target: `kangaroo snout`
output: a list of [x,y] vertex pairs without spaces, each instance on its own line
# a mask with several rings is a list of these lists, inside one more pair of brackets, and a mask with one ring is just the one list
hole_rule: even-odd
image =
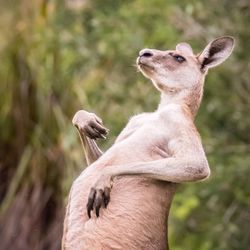
[[141,50],[139,53],[139,57],[149,57],[153,56],[153,51],[149,49],[146,48],[146,49]]
[[145,48],[140,51],[136,61],[137,63],[138,68],[142,73],[145,77],[150,78],[150,76],[154,70],[154,65],[153,61],[155,53],[153,52],[156,52],[152,49]]
[[142,49],[139,53],[139,55],[137,59],[137,65],[140,66],[145,65],[143,66],[148,65],[149,61],[152,61],[147,59],[149,59],[152,58],[154,54],[152,49],[144,48],[146,49]]

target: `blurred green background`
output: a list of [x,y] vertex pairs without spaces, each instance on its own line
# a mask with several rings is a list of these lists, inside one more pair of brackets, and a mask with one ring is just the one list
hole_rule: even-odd
[[172,49],[178,42],[185,41],[190,43],[196,53],[200,52],[210,40],[218,36],[231,35],[236,38],[236,46],[231,58],[218,68],[212,70],[206,79],[204,99],[196,120],[197,127],[201,134],[212,172],[210,180],[199,183],[183,184],[176,195],[170,214],[170,245],[172,250],[245,250],[250,248],[250,116],[250,61],[250,2],[246,0],[213,0],[199,1],[157,0],[153,1],[145,0],[60,0],[29,0],[15,1],[11,0],[0,3],[0,141],[0,241],[2,250],[60,249],[64,213],[68,192],[73,180],[86,165],[78,135],[70,121],[77,110],[84,109],[97,113],[111,131],[107,141],[101,143],[102,148],[108,148],[126,123],[130,116],[145,111],[153,111],[157,106],[159,95],[150,82],[139,73],[134,66],[138,51],[145,47],[161,49]]

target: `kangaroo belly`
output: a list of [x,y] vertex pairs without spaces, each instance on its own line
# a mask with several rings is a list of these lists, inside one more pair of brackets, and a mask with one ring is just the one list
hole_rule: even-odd
[[97,219],[93,212],[90,220],[86,212],[86,205],[89,191],[93,183],[92,174],[87,175],[82,175],[75,181],[71,191],[67,216],[65,223],[66,230],[65,237],[65,249],[132,249],[167,249],[167,242],[166,222],[172,198],[175,188],[175,184],[135,177],[123,177],[115,180],[111,193],[111,200],[107,208],[102,208],[100,212],[100,217]]

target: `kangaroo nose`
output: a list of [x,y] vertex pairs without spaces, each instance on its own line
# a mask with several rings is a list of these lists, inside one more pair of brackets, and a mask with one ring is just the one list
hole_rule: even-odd
[[149,57],[153,56],[153,54],[151,50],[149,49],[144,49],[140,51],[139,54],[140,57]]

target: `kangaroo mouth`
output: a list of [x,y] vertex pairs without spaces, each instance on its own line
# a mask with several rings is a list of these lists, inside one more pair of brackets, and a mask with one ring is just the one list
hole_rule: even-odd
[[138,57],[137,60],[137,65],[139,70],[145,73],[149,71],[152,72],[154,69],[154,67],[144,62],[143,63],[140,57]]

